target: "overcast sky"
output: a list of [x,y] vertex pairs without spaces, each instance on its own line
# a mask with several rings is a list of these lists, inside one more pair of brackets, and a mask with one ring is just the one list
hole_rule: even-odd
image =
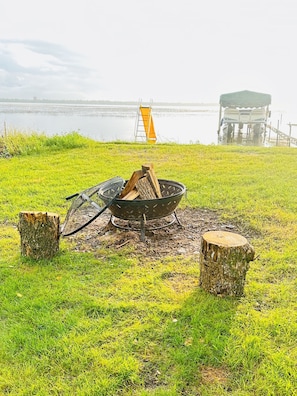
[[0,98],[82,99],[163,101],[218,102],[220,94],[247,89],[271,94],[273,103],[295,106],[297,87],[297,63],[296,48],[297,26],[297,0],[291,0],[138,0],[25,0],[10,0],[1,3],[0,44]]

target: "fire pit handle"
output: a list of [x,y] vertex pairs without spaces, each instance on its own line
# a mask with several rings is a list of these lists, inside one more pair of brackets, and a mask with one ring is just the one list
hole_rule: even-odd
[[73,194],[69,196],[68,196],[64,199],[69,200],[79,195],[79,193],[74,193],[76,194]]

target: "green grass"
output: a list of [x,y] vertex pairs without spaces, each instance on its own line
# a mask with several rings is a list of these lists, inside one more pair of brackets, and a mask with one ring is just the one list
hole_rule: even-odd
[[51,151],[55,151],[63,149],[69,149],[81,147],[86,147],[92,144],[92,141],[82,136],[77,132],[68,133],[63,135],[55,135],[51,137],[48,137],[44,134],[40,134],[33,132],[23,132],[16,130],[8,130],[0,139],[0,156],[5,157],[20,155],[24,155],[39,154]]
[[[149,145],[117,143],[104,144],[85,139],[75,133],[59,137],[47,138],[42,135],[23,136],[19,134],[13,139],[15,150],[0,158],[0,302],[0,395],[97,395],[176,396],[183,395],[222,396],[226,395],[243,396],[249,395],[272,396],[297,395],[297,315],[297,187],[296,183],[297,165],[296,149],[189,145]],[[221,298],[206,294],[197,285],[200,267],[196,257],[169,257],[153,260],[135,254],[127,247],[115,251],[101,244],[95,252],[75,252],[67,238],[61,239],[60,252],[54,259],[35,261],[20,256],[20,242],[17,228],[19,212],[25,210],[42,210],[60,213],[62,222],[69,206],[64,197],[117,175],[127,178],[144,163],[153,162],[158,177],[180,181],[187,186],[187,195],[180,205],[216,210],[222,220],[236,222],[251,238],[257,257],[248,271],[244,297],[240,299]]]

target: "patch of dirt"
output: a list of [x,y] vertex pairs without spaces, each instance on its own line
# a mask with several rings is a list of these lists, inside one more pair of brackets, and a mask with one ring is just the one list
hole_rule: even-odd
[[202,367],[201,372],[202,382],[205,384],[218,383],[222,384],[226,384],[228,380],[229,374],[227,370],[223,368],[207,366],[203,366],[205,367]]
[[176,210],[176,213],[178,221],[164,228],[154,229],[163,225],[172,220],[171,216],[164,219],[147,222],[144,240],[141,240],[141,231],[138,222],[131,223],[118,219],[113,219],[113,222],[122,227],[132,226],[134,229],[124,229],[116,227],[110,220],[110,213],[107,211],[103,213],[95,220],[85,228],[73,235],[67,237],[73,244],[75,250],[83,252],[90,251],[96,251],[102,246],[117,250],[130,246],[134,247],[135,254],[148,258],[160,258],[168,256],[189,256],[199,254],[201,237],[205,232],[213,230],[221,230],[239,233],[246,237],[240,228],[234,224],[224,223],[219,220],[218,213],[209,210],[188,208]]

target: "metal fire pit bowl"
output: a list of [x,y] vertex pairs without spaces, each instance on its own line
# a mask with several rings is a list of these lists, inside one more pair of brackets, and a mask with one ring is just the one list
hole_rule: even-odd
[[[109,209],[114,217],[124,220],[140,221],[143,240],[145,231],[144,228],[146,221],[160,219],[174,214],[175,218],[171,225],[176,219],[178,222],[175,211],[187,188],[181,183],[174,181],[162,179],[158,179],[162,196],[162,198],[143,200],[138,199],[132,200],[127,200],[116,198],[109,207]],[[109,202],[112,196],[112,191],[107,184],[98,193],[99,197],[106,204]]]

